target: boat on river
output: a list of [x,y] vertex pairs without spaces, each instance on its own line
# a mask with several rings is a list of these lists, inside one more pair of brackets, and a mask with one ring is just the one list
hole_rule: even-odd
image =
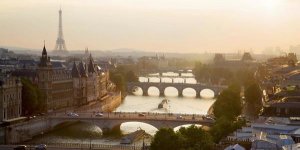
[[167,99],[163,99],[161,103],[159,103],[158,107],[159,109],[163,108],[167,108],[167,107],[169,100]]

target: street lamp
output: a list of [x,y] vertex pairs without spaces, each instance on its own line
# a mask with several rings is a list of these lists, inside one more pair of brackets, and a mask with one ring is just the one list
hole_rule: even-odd
[[90,144],[89,149],[92,149],[91,140],[92,142],[91,136],[90,134],[89,138],[90,136]]

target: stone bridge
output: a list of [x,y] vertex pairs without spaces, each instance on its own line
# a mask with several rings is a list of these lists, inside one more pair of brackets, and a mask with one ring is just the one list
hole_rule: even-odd
[[161,77],[163,74],[164,73],[171,72],[176,73],[180,76],[184,73],[192,73],[192,68],[188,69],[174,69],[176,68],[172,69],[168,68],[169,69],[160,69],[144,70],[139,72],[139,75],[143,75],[141,76],[155,73],[158,73]]
[[215,96],[219,95],[219,94],[223,89],[227,88],[227,86],[217,85],[209,85],[197,83],[196,84],[186,83],[175,83],[157,82],[131,82],[127,84],[127,90],[129,94],[132,94],[134,90],[138,87],[139,87],[142,89],[143,93],[144,96],[148,96],[148,90],[150,87],[154,87],[158,88],[160,95],[160,96],[164,96],[164,92],[167,87],[172,87],[176,88],[178,92],[178,96],[181,97],[183,96],[183,90],[187,88],[191,88],[195,90],[196,92],[196,97],[200,97],[200,92],[205,89],[209,89],[213,91]]
[[15,124],[5,128],[5,133],[6,144],[10,144],[19,143],[29,140],[33,137],[47,132],[51,130],[58,125],[69,122],[78,122],[78,121],[90,123],[96,125],[104,131],[108,131],[116,128],[120,129],[120,124],[128,122],[139,122],[148,124],[158,129],[165,127],[174,128],[182,125],[191,124],[197,124],[205,126],[209,126],[213,125],[214,121],[209,119],[201,115],[170,114],[150,113],[127,113],[114,112],[112,113],[103,113],[103,116],[97,116],[93,113],[79,113],[79,116],[75,117],[69,116],[64,113],[57,113],[54,115],[47,116],[35,119],[28,121]]
[[117,128],[119,129],[121,124],[123,123],[130,122],[139,122],[148,124],[158,129],[163,128],[173,128],[184,125],[189,124],[197,124],[205,126],[211,126],[214,122],[215,121],[206,119],[201,115],[189,115],[171,114],[149,113],[124,113],[116,112],[114,113],[104,113],[101,117],[93,115],[94,114],[89,113],[81,114],[80,113],[78,117],[72,117],[64,115],[62,116],[53,116],[49,117],[49,126],[52,128],[64,122],[77,121],[90,123],[95,125],[102,129],[102,131],[105,131]]

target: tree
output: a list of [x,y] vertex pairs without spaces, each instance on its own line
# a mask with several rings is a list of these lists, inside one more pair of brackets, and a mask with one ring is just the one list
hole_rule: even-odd
[[180,143],[179,138],[171,128],[163,128],[159,130],[155,135],[152,142],[151,143],[150,149],[153,150],[179,150],[181,147],[182,146],[178,144]]
[[178,132],[177,131],[177,135],[179,135],[179,138],[182,144],[181,143],[183,149],[198,150],[208,150],[213,148],[213,143],[214,145],[212,138],[209,133],[198,127],[194,125],[193,125],[186,128],[180,128]]
[[131,70],[129,70],[126,74],[126,81],[129,82],[138,82],[138,78],[135,73]]
[[22,78],[21,81],[23,86],[22,89],[22,104],[23,114],[28,115],[43,111],[44,111],[44,103],[43,96],[42,92],[38,89],[36,85],[32,84],[30,80]]
[[110,78],[112,81],[113,82],[116,84],[116,87],[118,91],[125,92],[125,83],[124,76],[122,74],[118,73],[115,74],[111,73],[111,77]]
[[240,97],[240,93],[236,92],[238,91],[233,91],[232,89],[228,88],[224,90],[223,90],[219,96],[218,96],[216,101],[213,106],[213,112],[216,118],[225,117],[231,120],[235,119],[235,118],[241,114],[242,109]]
[[247,109],[250,114],[250,115],[254,116],[254,117],[258,115],[261,109],[262,105],[262,93],[258,84],[256,83],[252,83],[251,85],[247,87],[244,94],[245,96],[245,100],[247,107]]

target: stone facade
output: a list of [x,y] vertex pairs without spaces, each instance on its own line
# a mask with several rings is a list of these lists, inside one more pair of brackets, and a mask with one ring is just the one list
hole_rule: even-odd
[[38,66],[37,72],[38,80],[38,85],[39,89],[43,92],[45,100],[46,108],[49,112],[50,111],[61,108],[68,107],[73,105],[73,82],[71,74],[69,71],[62,67],[60,67],[54,68],[51,62],[50,61],[50,57],[48,57],[47,52],[45,46],[44,46],[42,54],[42,57],[40,58],[40,62]]
[[50,58],[47,54],[46,48],[44,46],[40,62],[37,70],[38,82],[38,86],[42,91],[44,93],[47,111],[51,111],[57,109],[76,106],[80,106],[96,100],[101,100],[101,98],[107,94],[106,86],[109,79],[107,78],[108,73],[102,70],[101,70],[99,66],[95,64],[91,54],[84,57],[84,61],[80,61],[77,65],[75,61],[71,70],[68,70],[65,66],[59,65],[53,66],[55,63],[50,61]]
[[100,100],[107,94],[108,74],[108,73],[102,70],[99,66],[95,64],[93,60],[92,55],[90,55],[88,59],[84,62],[82,61],[77,64],[74,61],[72,69],[72,74],[74,85],[73,83],[75,101],[76,105],[80,105],[88,103],[92,101]]
[[0,84],[0,119],[1,121],[5,121],[16,118],[20,117],[22,110],[22,85],[18,77],[6,76],[5,77],[1,77]]

